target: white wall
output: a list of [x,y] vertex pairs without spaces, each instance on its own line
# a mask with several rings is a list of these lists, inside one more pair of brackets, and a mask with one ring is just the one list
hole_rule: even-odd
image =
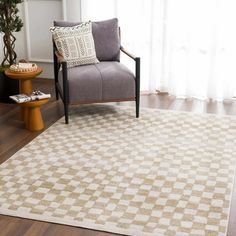
[[[15,33],[16,39],[17,37],[15,50],[17,54],[17,60],[22,59],[26,59],[30,61],[35,62],[40,66],[43,67],[43,72],[39,77],[48,78],[53,78],[52,51],[52,43],[51,36],[49,31],[49,27],[53,25],[53,20],[59,20],[80,21],[81,17],[80,10],[80,0],[26,0],[24,4],[19,4],[18,7],[20,11],[20,16],[24,23],[23,29],[19,32]],[[2,61],[3,55],[3,49],[2,38],[1,36],[0,45],[0,61]]]

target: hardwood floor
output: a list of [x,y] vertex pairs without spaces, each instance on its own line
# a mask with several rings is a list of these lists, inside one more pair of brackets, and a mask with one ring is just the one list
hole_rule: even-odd
[[[58,236],[76,236],[110,236],[116,234],[113,234],[63,225],[49,223],[0,215],[0,236]],[[38,132],[34,133],[26,130],[22,122],[19,117],[19,107],[15,104],[0,104],[0,164],[6,160],[42,132]],[[141,95],[141,107],[178,110],[205,113],[223,114],[236,116],[236,101],[232,102],[224,102],[224,103],[212,101],[207,102],[194,99],[179,99],[166,95]],[[35,79],[33,82],[33,88],[52,94],[52,98],[49,103],[42,107],[42,113],[45,123],[46,129],[63,116],[63,109],[61,101],[56,101],[54,93],[54,84],[53,80],[41,79]],[[232,236],[236,235],[236,185],[235,185],[233,194],[229,225],[228,236]],[[117,104],[121,105],[133,105],[133,102],[125,102]]]

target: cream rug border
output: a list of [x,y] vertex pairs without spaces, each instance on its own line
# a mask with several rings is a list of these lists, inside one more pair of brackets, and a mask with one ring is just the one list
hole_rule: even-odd
[[[58,218],[48,216],[43,218],[35,214],[28,213],[24,213],[24,216],[19,215],[21,214],[16,214],[16,212],[11,210],[3,210],[3,212],[0,208],[0,214],[5,215],[27,219],[53,223],[75,227],[79,227],[84,228],[91,230],[96,230],[112,234],[112,233],[117,234],[124,235],[128,235],[133,236],[131,235],[140,236],[154,236],[153,233],[146,233],[142,232],[142,233],[138,230],[134,230],[126,229],[122,230],[121,228],[117,228],[116,226],[111,226],[111,224],[107,225],[101,225],[93,223],[89,223],[83,222],[82,224],[78,224],[76,221],[63,219],[62,221]],[[155,236],[164,236],[161,234],[155,234]],[[179,234],[175,235],[178,236],[182,236]]]

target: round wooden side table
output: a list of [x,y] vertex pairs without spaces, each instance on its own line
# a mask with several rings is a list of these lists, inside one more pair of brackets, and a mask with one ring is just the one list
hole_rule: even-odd
[[[44,125],[40,109],[40,105],[41,106],[45,104],[50,100],[48,99],[41,99],[43,100],[32,101],[30,102],[20,103],[21,109],[21,117],[24,122],[25,122],[26,128],[30,130],[31,131],[39,131],[43,129]],[[4,73],[10,78],[19,80],[20,84],[20,93],[23,94],[31,95],[33,91],[32,86],[32,82],[31,80],[37,76],[43,71],[41,67],[38,67],[37,70],[30,72],[15,72],[8,69]]]

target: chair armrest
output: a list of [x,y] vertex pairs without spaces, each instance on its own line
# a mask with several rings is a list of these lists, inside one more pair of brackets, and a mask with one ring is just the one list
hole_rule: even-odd
[[55,54],[59,63],[61,63],[66,62],[63,56],[57,51],[55,51]]
[[[64,102],[68,103],[68,92],[65,91],[68,91],[68,78],[67,63],[63,56],[57,51],[54,42],[53,44],[54,48],[53,46],[54,63],[54,67],[55,83],[57,90],[61,96],[63,101]],[[62,83],[63,91],[59,85],[58,80],[58,73],[61,66],[62,70],[62,79],[63,85]]]
[[121,46],[120,49],[122,52],[135,61],[135,92],[136,108],[136,117],[140,116],[139,115],[139,109],[140,93],[140,61],[141,61],[140,57],[137,57],[130,53],[125,49]]
[[136,60],[138,57],[135,56],[129,52],[122,46],[121,45],[120,49],[122,52],[134,60]]
[[55,51],[55,54],[59,64],[60,65],[61,63],[62,67],[63,82],[64,84],[67,80],[67,63],[63,56],[57,51]]
[[[121,45],[120,50],[124,53],[129,57],[135,61],[135,92],[136,100],[137,104],[139,104],[140,96],[140,57],[137,57],[133,55],[126,50],[125,50]],[[135,116],[138,117],[138,115]]]

